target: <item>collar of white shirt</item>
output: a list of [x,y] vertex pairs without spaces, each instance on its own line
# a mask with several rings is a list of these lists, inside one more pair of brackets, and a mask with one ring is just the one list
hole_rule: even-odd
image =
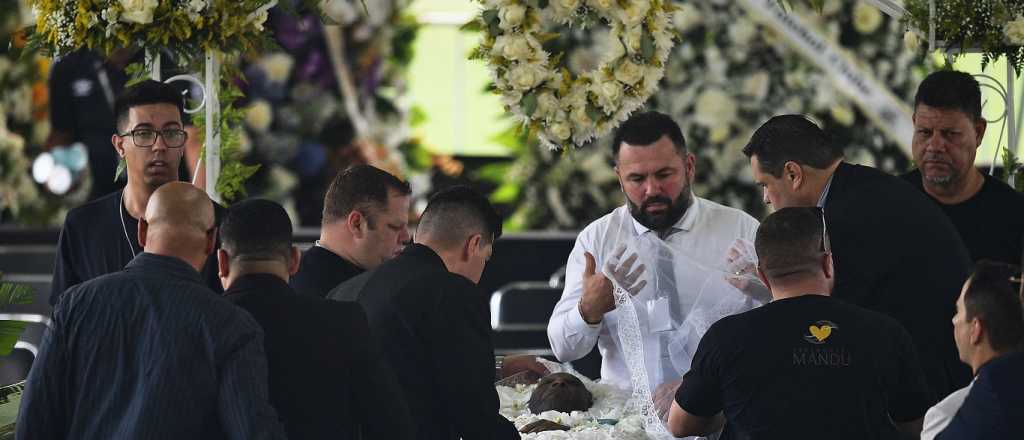
[[[684,214],[672,227],[673,230],[691,231],[699,217],[702,203],[700,198],[691,193],[691,205]],[[627,208],[627,215],[629,215],[637,235],[641,235],[652,230],[638,222],[632,215]]]

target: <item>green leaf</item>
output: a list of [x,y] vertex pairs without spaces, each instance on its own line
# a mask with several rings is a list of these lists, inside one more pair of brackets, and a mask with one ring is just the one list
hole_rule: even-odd
[[489,9],[483,11],[481,16],[485,24],[490,25],[499,22],[498,15],[498,10],[494,9]]
[[511,163],[493,163],[491,164],[483,165],[474,173],[476,178],[482,181],[486,181],[498,183],[506,181],[508,172],[511,167]]
[[116,182],[120,179],[121,175],[125,173],[126,169],[126,160],[122,157],[119,159],[117,167],[114,178],[114,182]]
[[641,49],[641,53],[644,59],[649,61],[653,59],[654,57],[655,50],[653,37],[648,30],[644,30],[641,39],[640,43]]
[[25,330],[27,323],[19,321],[0,321],[0,356],[4,356],[8,355],[13,351],[14,347],[23,331]]
[[538,100],[537,96],[535,92],[531,92],[523,97],[520,103],[523,109],[524,113],[528,116],[532,116],[535,112],[538,106]]
[[491,201],[495,203],[507,204],[515,202],[518,198],[521,188],[517,183],[507,182],[498,187],[490,196]]
[[600,121],[603,114],[593,103],[588,102],[586,108],[586,113],[589,119],[595,124]]
[[543,9],[548,7],[549,3],[549,1],[547,0],[538,0],[537,4],[539,9]]

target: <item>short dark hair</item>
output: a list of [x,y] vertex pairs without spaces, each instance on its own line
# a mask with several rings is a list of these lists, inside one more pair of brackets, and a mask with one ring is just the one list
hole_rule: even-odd
[[834,146],[830,143],[824,131],[816,124],[805,116],[797,114],[773,116],[756,130],[742,152],[749,158],[756,154],[760,168],[775,177],[781,177],[785,163],[791,161],[818,169],[824,169],[843,156],[842,149]]
[[467,238],[474,234],[481,234],[484,243],[491,243],[502,235],[502,218],[495,210],[488,199],[481,193],[467,186],[454,186],[438,192],[431,197],[418,225],[418,233],[426,233],[445,246],[459,245]]
[[967,288],[964,294],[965,317],[969,320],[977,318],[983,323],[993,349],[997,351],[1005,351],[1021,348],[1024,341],[1024,312],[1018,290],[1010,278],[1020,277],[1020,268],[1004,263],[982,260],[976,265],[975,270],[969,279]]
[[245,261],[256,261],[282,259],[287,262],[291,257],[292,239],[292,222],[283,207],[278,203],[264,199],[248,199],[231,205],[221,223],[219,234],[222,248],[230,255],[232,260]]
[[184,98],[179,89],[169,84],[153,80],[144,80],[123,90],[115,102],[115,114],[118,133],[124,131],[128,122],[130,109],[138,106],[154,104],[170,104],[175,106],[184,118]]
[[979,83],[973,76],[967,73],[953,70],[942,70],[930,73],[920,84],[914,98],[914,111],[921,104],[936,108],[958,110],[964,113],[974,121],[982,119],[981,110],[981,92]]
[[617,164],[619,151],[622,143],[637,146],[652,144],[663,136],[668,136],[673,143],[677,152],[682,157],[686,157],[687,148],[684,136],[678,124],[668,115],[654,111],[649,111],[631,115],[616,131],[612,143],[612,151],[613,159]]
[[404,196],[411,194],[411,189],[408,183],[381,169],[368,165],[355,165],[339,173],[330,184],[325,195],[322,219],[324,224],[330,223],[346,217],[354,210],[362,212],[367,218],[368,226],[373,227],[371,208],[378,209],[386,209],[390,190]]
[[822,256],[825,230],[821,208],[811,207],[790,207],[780,209],[768,216],[758,229],[755,240],[755,247],[759,266],[769,279],[776,279],[795,274],[813,271]]

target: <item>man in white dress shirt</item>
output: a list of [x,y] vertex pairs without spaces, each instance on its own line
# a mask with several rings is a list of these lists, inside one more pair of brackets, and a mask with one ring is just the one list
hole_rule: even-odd
[[[619,317],[615,307],[612,282],[602,274],[601,267],[613,266],[622,277],[615,276],[634,295],[647,284],[638,277],[644,268],[631,268],[637,258],[623,254],[618,247],[624,240],[651,238],[704,267],[725,270],[726,256],[738,238],[753,241],[759,223],[744,212],[694,196],[691,191],[695,170],[695,156],[688,152],[681,129],[669,116],[655,112],[635,114],[617,130],[612,146],[616,172],[627,203],[588,225],[579,235],[567,263],[565,288],[548,325],[548,336],[555,355],[562,363],[584,358],[597,343],[602,356],[601,381],[630,389],[631,376],[623,349],[615,331]],[[646,354],[659,351],[668,332],[675,331],[684,308],[680,299],[670,297],[684,291],[697,291],[703,287],[680,282],[667,301],[655,299],[646,304],[646,311],[671,309],[672,317],[659,325],[651,313],[649,330],[642,335]],[[666,394],[669,403],[678,384],[678,380],[662,383],[651,377],[652,386],[660,383],[658,394]],[[668,358],[661,356],[656,362],[666,362]],[[657,256],[650,256],[657,260],[666,260]]]

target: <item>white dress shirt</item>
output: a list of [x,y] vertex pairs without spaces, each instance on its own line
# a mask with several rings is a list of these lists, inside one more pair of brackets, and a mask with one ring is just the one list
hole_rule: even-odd
[[969,385],[952,393],[927,411],[923,423],[923,429],[921,435],[921,440],[932,440],[948,426],[952,419],[961,407],[974,383],[973,379]]
[[[644,234],[658,234],[638,223],[631,215],[627,206],[622,206],[590,224],[579,234],[566,266],[565,286],[560,300],[555,307],[547,328],[550,343],[556,357],[563,362],[578,360],[588,354],[596,343],[602,356],[601,381],[629,389],[631,376],[617,336],[613,332],[617,328],[618,309],[606,313],[601,323],[591,326],[583,320],[578,307],[583,288],[582,277],[586,263],[584,252],[593,254],[598,272],[611,260],[622,237],[640,237]],[[754,241],[759,222],[742,211],[728,207],[694,196],[693,202],[684,215],[674,226],[674,231],[664,239],[671,248],[707,267],[725,269],[726,253],[738,238]],[[646,354],[658,351],[659,335],[653,331],[643,335]],[[680,289],[698,289],[702,286],[679,286]]]

